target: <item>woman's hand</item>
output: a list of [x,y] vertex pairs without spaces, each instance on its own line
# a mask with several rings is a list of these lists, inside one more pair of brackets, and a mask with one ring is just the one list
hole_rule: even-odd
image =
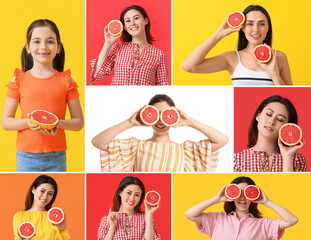
[[41,133],[45,135],[49,135],[56,136],[58,129],[59,126],[58,125],[52,129],[50,130],[41,128],[39,125],[31,123],[30,118],[30,113],[27,114],[27,119],[28,127],[32,130],[36,132],[37,132]]
[[30,238],[22,238],[19,233],[17,228],[18,239],[21,240],[30,240],[36,236],[36,234],[34,234],[34,236]]
[[303,138],[297,145],[293,146],[285,146],[280,139],[279,137],[278,139],[278,145],[280,149],[280,152],[283,158],[293,158],[295,154],[296,154],[298,150],[302,149],[305,145],[305,142]]
[[146,215],[150,215],[152,216],[155,212],[160,207],[161,201],[160,201],[157,206],[150,206],[145,202],[144,201],[145,207],[145,209]]
[[260,63],[256,61],[256,62],[263,70],[264,71],[268,73],[271,78],[276,74],[278,74],[276,59],[275,51],[268,45],[267,44],[263,44],[270,49],[271,55],[271,59],[266,63]]
[[222,37],[222,38],[231,34],[235,32],[239,32],[243,27],[243,25],[238,28],[232,28],[228,25],[227,20],[227,16],[226,18],[220,26],[217,31],[217,33],[221,35]]
[[230,202],[234,200],[232,200],[227,198],[226,194],[225,193],[225,188],[229,185],[224,186],[221,190],[220,190],[216,196],[215,196],[219,203],[220,202],[227,202],[225,201]]
[[51,225],[58,227],[62,232],[66,227],[66,214],[64,214],[64,219],[61,223],[57,224],[53,224]]
[[260,190],[260,195],[258,199],[252,202],[264,205],[268,203],[269,199],[268,198],[261,188],[259,188]]
[[189,126],[193,125],[192,124],[192,120],[194,120],[190,117],[184,112],[177,108],[176,108],[178,111],[180,115],[180,118],[178,123],[174,126],[173,127]]
[[132,126],[147,126],[149,125],[145,125],[141,120],[140,117],[140,113],[141,111],[145,106],[143,107],[132,115],[128,120]]
[[121,37],[122,33],[120,35],[116,36],[111,35],[108,30],[108,25],[106,25],[104,29],[105,44],[108,43],[106,44],[112,45],[115,41]]
[[110,228],[114,228],[114,230],[117,226],[117,216],[116,218],[117,212],[111,211],[111,207],[109,210],[109,213],[107,219],[110,226]]

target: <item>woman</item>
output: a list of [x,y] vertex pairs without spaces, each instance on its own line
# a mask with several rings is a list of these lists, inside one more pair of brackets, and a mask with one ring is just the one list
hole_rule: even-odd
[[294,146],[288,147],[282,144],[281,140],[278,137],[279,130],[282,125],[286,123],[293,123],[298,124],[298,118],[296,110],[292,103],[287,99],[277,95],[265,99],[260,105],[259,105],[254,114],[249,127],[248,136],[248,145],[249,149],[246,149],[241,152],[234,155],[234,171],[239,172],[264,172],[268,171],[277,172],[296,171],[294,172],[307,171],[307,162],[303,155],[296,152],[305,146],[303,138],[300,143]]
[[[190,220],[196,222],[199,231],[202,233],[208,234],[212,240],[217,239],[229,240],[234,239],[244,240],[253,239],[261,240],[276,239],[280,239],[284,233],[284,229],[292,226],[297,223],[298,219],[290,212],[284,208],[270,200],[260,188],[260,196],[256,201],[251,201],[245,198],[244,193],[244,189],[249,185],[255,185],[254,181],[248,177],[238,177],[231,182],[236,184],[241,188],[242,192],[238,199],[232,200],[228,199],[225,194],[225,187],[222,188],[217,195],[192,207],[185,212],[185,216]],[[276,212],[281,218],[275,219],[262,218],[260,212],[257,208],[258,204],[262,204]],[[225,212],[210,212],[204,213],[203,211],[220,202],[224,202],[224,208]]]
[[56,181],[52,177],[45,175],[41,175],[37,177],[31,185],[27,193],[26,197],[25,206],[25,210],[18,212],[14,215],[13,221],[13,225],[15,240],[27,240],[20,236],[17,230],[20,224],[24,222],[32,222],[36,229],[36,234],[33,238],[37,239],[62,240],[70,239],[70,235],[66,226],[66,215],[64,220],[59,224],[55,225],[49,222],[47,216],[47,212],[52,206],[56,198],[58,189]]
[[122,179],[114,195],[113,202],[113,210],[109,209],[109,215],[102,218],[98,231],[98,240],[107,240],[111,239],[118,240],[128,239],[131,235],[131,239],[160,240],[161,236],[157,232],[154,224],[153,215],[160,206],[160,202],[156,207],[150,207],[145,202],[145,213],[142,212],[141,207],[145,194],[145,189],[144,185],[138,177],[129,176]]
[[[292,85],[290,71],[286,55],[282,52],[278,51],[272,51],[271,46],[272,57],[268,63],[257,63],[253,56],[253,51],[256,46],[260,44],[272,45],[272,26],[270,17],[268,13],[263,7],[256,5],[249,5],[243,12],[246,18],[244,25],[236,29],[230,28],[226,19],[215,33],[194,50],[186,59],[182,64],[182,68],[186,71],[196,73],[211,73],[225,70],[229,72],[231,76],[233,85]],[[204,58],[220,40],[234,32],[239,32],[238,47],[238,51],[228,51],[213,57]]]
[[[93,145],[104,152],[101,162],[102,166],[102,171],[142,171],[169,172],[176,171],[180,172],[207,171],[215,171],[218,163],[218,154],[217,150],[222,147],[228,142],[228,138],[224,134],[213,128],[190,117],[179,109],[180,119],[178,123],[175,127],[186,126],[191,127],[205,135],[208,139],[199,142],[187,141],[182,144],[178,144],[172,141],[169,134],[170,127],[165,126],[160,119],[156,124],[152,125],[153,133],[152,137],[146,140],[141,140],[134,138],[119,140],[113,138],[127,129],[138,126],[145,126],[140,119],[140,110],[135,113],[128,119],[114,126],[107,129],[94,137],[92,141]],[[159,112],[166,108],[175,106],[173,100],[165,94],[157,94],[150,100],[149,104],[157,108]]]
[[[120,19],[124,27],[123,33],[117,36],[111,35],[108,30],[108,26],[105,27],[105,43],[97,59],[92,60],[91,64],[92,68],[91,79],[91,84],[92,84],[105,78],[113,71],[113,75],[111,85],[168,85],[168,72],[167,59],[165,53],[151,44],[154,42],[150,32],[150,20],[145,9],[137,5],[133,5],[124,9],[121,14]],[[122,36],[122,43],[114,43]]]

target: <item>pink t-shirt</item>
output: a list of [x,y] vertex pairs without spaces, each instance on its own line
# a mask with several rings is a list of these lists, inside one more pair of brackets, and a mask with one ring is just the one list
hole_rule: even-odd
[[225,212],[211,212],[207,213],[202,213],[202,224],[196,224],[199,232],[207,234],[210,236],[211,240],[277,240],[281,238],[284,234],[284,230],[279,230],[280,219],[259,218],[255,218],[252,214],[248,214],[244,216],[239,220],[237,217],[235,212],[232,212],[227,215]]

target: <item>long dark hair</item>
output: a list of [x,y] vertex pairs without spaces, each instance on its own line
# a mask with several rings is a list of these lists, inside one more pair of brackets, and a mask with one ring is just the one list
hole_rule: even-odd
[[298,117],[297,112],[294,106],[291,102],[291,101],[278,95],[274,95],[263,100],[254,113],[254,114],[251,120],[248,131],[248,147],[250,148],[254,146],[257,142],[258,134],[258,121],[255,119],[259,112],[260,114],[264,108],[270,103],[274,102],[278,102],[284,105],[286,108],[288,112],[289,116],[288,122],[298,124]]
[[[120,21],[121,21],[123,25],[125,25],[124,18],[125,14],[130,10],[136,10],[140,12],[144,19],[148,18],[148,22],[145,27],[145,30],[147,41],[150,45],[151,44],[154,42],[154,38],[152,36],[150,31],[151,25],[150,19],[145,9],[140,6],[136,5],[131,5],[133,6],[126,7],[122,12],[120,16]],[[122,34],[122,41],[125,42],[130,42],[132,41],[132,37],[125,29]]]
[[[57,44],[60,46],[60,49],[53,60],[53,65],[52,63],[53,68],[60,72],[62,72],[64,67],[65,57],[65,53],[62,42],[61,43],[59,31],[55,23],[50,20],[46,19],[38,19],[31,23],[29,27],[28,28],[26,35],[27,41],[27,45],[29,46],[31,40],[32,34],[34,29],[38,27],[42,27],[46,26],[50,28],[56,35]],[[33,67],[33,59],[31,55],[32,54],[28,54],[26,49],[26,45],[25,45],[22,51],[21,57],[22,65],[22,70],[25,72],[29,70]]]
[[173,100],[168,96],[164,94],[157,94],[151,98],[148,105],[154,105],[156,103],[161,102],[165,102],[171,107],[175,107],[175,104]]
[[45,206],[46,210],[49,210],[52,206],[56,198],[58,190],[57,184],[55,180],[51,177],[46,175],[39,175],[34,181],[29,188],[29,189],[27,193],[25,203],[25,211],[30,209],[32,207],[34,199],[34,195],[32,192],[33,189],[37,189],[41,184],[51,184],[54,190],[53,196],[51,201],[50,202],[50,203]]
[[[261,212],[258,209],[258,203],[251,202],[249,209],[249,213],[250,213],[256,218],[261,218],[262,216]],[[241,177],[239,177],[233,180],[231,183],[237,184],[242,183],[246,183],[249,185],[256,185],[254,181],[251,178],[243,176]],[[236,207],[234,202],[225,202],[224,205],[224,209],[227,214],[228,214],[231,212],[236,210]]]
[[119,211],[121,204],[121,198],[119,194],[128,186],[133,184],[139,186],[141,190],[141,197],[139,203],[134,207],[134,211],[137,213],[142,213],[141,206],[145,196],[145,189],[144,185],[140,179],[136,177],[130,176],[129,176],[122,179],[114,195],[113,200],[113,211]]
[[[272,47],[272,26],[271,19],[267,11],[262,6],[256,5],[249,5],[243,12],[244,15],[246,16],[249,12],[254,11],[259,11],[263,13],[266,16],[268,23],[269,30],[268,31],[266,37],[263,42]],[[247,47],[248,43],[248,41],[245,36],[244,32],[241,30],[239,31],[238,44],[238,51],[242,50]]]

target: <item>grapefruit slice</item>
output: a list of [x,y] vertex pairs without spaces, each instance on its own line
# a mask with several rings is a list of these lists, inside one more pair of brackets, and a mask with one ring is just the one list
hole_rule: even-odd
[[64,219],[65,216],[63,210],[57,207],[54,207],[50,209],[47,214],[48,219],[51,223],[56,224],[56,225],[61,223]]
[[241,194],[241,188],[236,184],[230,184],[226,186],[225,190],[225,194],[229,200],[230,199],[233,200],[239,198]]
[[34,235],[36,230],[34,225],[30,222],[24,222],[20,224],[18,228],[18,232],[21,237],[27,239],[32,238]]
[[140,118],[144,124],[149,125],[153,125],[158,122],[159,118],[159,112],[157,108],[151,105],[146,105],[140,112]]
[[282,126],[279,131],[279,137],[284,144],[288,146],[292,146],[296,145],[301,141],[302,137],[302,132],[301,128],[297,125],[293,123],[289,123],[282,125]]
[[123,30],[123,25],[121,21],[117,20],[113,20],[108,23],[108,31],[111,35],[116,36],[117,36],[121,34]]
[[31,123],[39,125],[41,128],[50,130],[51,129],[52,129],[57,125],[59,121],[58,117],[54,114],[44,110],[34,110],[31,114],[30,118],[31,122]]
[[253,52],[253,55],[256,61],[262,63],[266,63],[270,60],[272,55],[271,52],[270,48],[268,48],[265,44],[261,44],[261,45],[256,46]]
[[145,200],[146,204],[153,207],[158,205],[160,201],[161,198],[159,193],[155,191],[150,191],[148,192],[147,192],[145,196]]
[[178,111],[175,107],[170,107],[163,110],[162,110],[160,118],[163,124],[169,127],[176,125],[179,121],[180,117],[180,115]]
[[235,29],[238,28],[244,24],[245,20],[245,16],[242,12],[237,11],[230,13],[227,17],[227,23],[230,27]]
[[259,198],[260,194],[260,190],[257,186],[253,185],[248,185],[244,190],[244,195],[248,200],[253,201]]

